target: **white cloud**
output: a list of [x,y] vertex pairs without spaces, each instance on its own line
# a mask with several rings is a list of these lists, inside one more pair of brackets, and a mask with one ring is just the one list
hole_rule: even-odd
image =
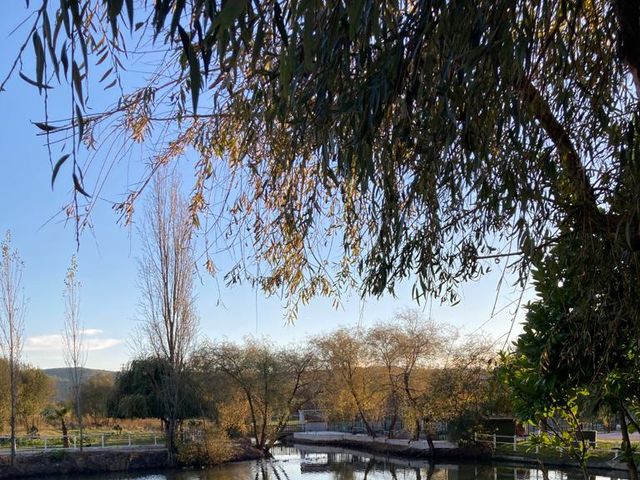
[[[25,341],[24,350],[33,352],[40,351],[61,351],[63,347],[63,336],[60,334],[48,334],[50,335],[30,336]],[[103,331],[99,329],[86,329],[84,332],[84,345],[88,351],[94,351],[107,349],[121,344],[125,342],[121,339],[109,338],[99,338]]]
[[103,333],[103,330],[99,329],[84,329],[83,332],[85,336],[94,336],[99,335]]

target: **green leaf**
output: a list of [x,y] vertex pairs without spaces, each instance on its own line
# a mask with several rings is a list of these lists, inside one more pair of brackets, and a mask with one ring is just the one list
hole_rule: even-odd
[[128,15],[129,22],[130,24],[130,28],[133,28],[134,22],[134,9],[133,0],[126,0],[126,7]]
[[66,42],[64,42],[61,49],[61,57],[60,55],[61,62],[63,66],[63,70],[66,78],[68,70],[68,66],[69,66],[67,53],[66,48]]
[[100,79],[99,82],[103,82],[109,75],[112,72],[113,68],[113,66],[106,71]]
[[178,26],[185,6],[186,0],[177,0],[174,8],[174,12],[171,23],[170,31],[170,35],[173,37]]
[[183,46],[183,47],[189,66],[191,89],[192,102],[193,106],[193,113],[196,114],[199,95],[199,91],[201,86],[201,77],[199,63],[192,45],[189,36],[183,28],[178,25],[178,30]]
[[78,177],[75,172],[72,175],[75,190],[84,196],[88,198],[91,198],[91,194],[90,196],[84,189]]
[[80,109],[76,103],[75,108],[76,118],[78,126],[78,137],[81,141],[83,136],[85,123],[81,112]]
[[113,23],[117,21],[117,17],[120,13],[124,4],[124,0],[108,0],[109,6],[108,12],[110,20]]
[[76,93],[79,99],[80,104],[84,107],[84,101],[82,87],[82,77],[79,68],[75,60],[72,63],[72,79]]
[[65,154],[57,161],[53,168],[51,182],[51,186],[53,190],[55,180],[61,167],[70,156],[70,154]]
[[36,81],[39,85],[39,90],[41,93],[43,84],[44,68],[45,56],[43,44],[39,35],[37,31],[34,31],[32,37],[35,55],[36,55]]
[[26,82],[41,89],[51,89],[52,87],[46,84],[40,83],[33,80],[28,77],[21,72],[19,74],[20,78],[21,78]]
[[33,124],[41,130],[47,132],[56,131],[59,127],[53,126],[46,123],[40,122],[32,122]]
[[313,39],[314,17],[314,10],[310,4],[305,12],[303,34],[303,44],[304,64],[305,70],[310,71],[313,66],[314,44]]
[[247,4],[247,0],[227,0],[224,4],[220,12],[215,18],[214,23],[223,29],[229,28],[236,19],[246,10]]

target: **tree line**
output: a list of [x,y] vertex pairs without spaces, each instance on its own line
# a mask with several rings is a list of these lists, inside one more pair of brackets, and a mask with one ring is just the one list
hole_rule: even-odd
[[108,412],[115,417],[154,417],[167,424],[175,413],[182,429],[187,419],[203,419],[211,423],[225,435],[250,437],[258,448],[267,453],[299,410],[321,411],[325,422],[363,425],[363,431],[372,435],[407,435],[413,438],[434,438],[432,429],[437,422],[462,422],[471,430],[483,414],[509,413],[509,403],[496,377],[496,352],[491,343],[483,338],[460,338],[451,327],[428,320],[414,310],[405,310],[391,320],[368,327],[340,328],[293,346],[281,346],[267,339],[246,338],[242,343],[205,341],[192,351],[178,383],[182,401],[176,414],[162,398],[169,391],[164,384],[169,378],[170,364],[164,359],[154,356],[133,360],[116,378]]

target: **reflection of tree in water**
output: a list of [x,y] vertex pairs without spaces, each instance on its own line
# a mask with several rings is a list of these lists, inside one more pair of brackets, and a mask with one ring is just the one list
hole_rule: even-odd
[[[580,472],[549,471],[546,475],[538,470],[525,467],[517,467],[465,464],[438,467],[431,464],[423,463],[419,466],[392,462],[384,458],[370,458],[344,453],[333,453],[321,459],[331,460],[324,463],[299,464],[298,459],[282,460],[268,460],[227,464],[195,472],[179,471],[141,477],[120,476],[108,477],[112,480],[127,480],[134,478],[141,480],[299,480],[313,479],[334,480],[499,480],[584,480]],[[610,480],[614,477],[599,477]],[[594,476],[588,480],[596,480]]]

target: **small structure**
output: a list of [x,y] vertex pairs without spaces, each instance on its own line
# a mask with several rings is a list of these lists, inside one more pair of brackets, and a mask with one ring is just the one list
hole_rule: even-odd
[[322,410],[317,409],[313,410],[307,409],[309,410],[299,410],[298,413],[299,423],[303,432],[311,432],[326,431],[328,427],[325,412]]
[[494,434],[500,436],[522,436],[528,433],[526,427],[524,427],[513,417],[503,416],[505,417],[493,416],[486,416],[482,418],[484,426],[487,433]]

